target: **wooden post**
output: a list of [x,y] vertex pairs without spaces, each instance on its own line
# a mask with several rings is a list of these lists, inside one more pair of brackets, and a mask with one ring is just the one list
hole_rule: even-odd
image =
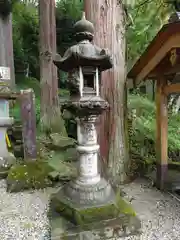
[[23,127],[22,128],[22,132],[24,148],[24,158],[27,160],[36,160],[37,156],[36,137],[36,121],[35,110],[34,97],[34,93],[32,89],[28,89],[26,90],[21,90],[21,95],[20,99],[21,103],[21,109],[22,123]]
[[167,97],[164,93],[163,90],[167,83],[166,79],[162,76],[159,76],[157,80],[156,97],[156,134],[157,132],[156,138],[156,142],[157,172],[157,180],[156,178],[157,183],[157,187],[161,189],[161,191],[164,187],[164,185],[166,180],[168,168],[168,120],[167,101]]

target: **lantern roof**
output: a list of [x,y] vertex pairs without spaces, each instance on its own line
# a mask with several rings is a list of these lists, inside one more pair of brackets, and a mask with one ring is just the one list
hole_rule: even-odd
[[77,22],[74,26],[74,33],[77,44],[72,46],[73,47],[68,48],[63,57],[62,57],[58,54],[57,53],[54,59],[54,63],[58,68],[59,69],[68,72],[81,66],[82,67],[88,66],[94,67],[98,67],[100,71],[104,71],[108,69],[112,68],[112,60],[108,50],[106,49],[102,49],[99,47],[93,44],[92,42],[94,35],[94,27],[92,23],[87,20],[86,21],[85,15],[83,12],[83,16],[81,20]]

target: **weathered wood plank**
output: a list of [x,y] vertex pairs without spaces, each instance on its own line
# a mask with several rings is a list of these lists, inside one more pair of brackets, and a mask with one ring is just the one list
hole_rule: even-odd
[[166,96],[167,95],[174,93],[180,93],[180,83],[178,83],[174,84],[166,85],[163,90],[163,92]]
[[172,36],[172,37],[168,39],[168,41],[164,43],[160,49],[153,55],[155,56],[151,58],[145,67],[139,72],[135,78],[135,80],[136,84],[140,83],[143,80],[148,76],[151,72],[163,59],[169,51],[173,48],[179,48],[180,46],[180,34],[176,34],[178,35]]

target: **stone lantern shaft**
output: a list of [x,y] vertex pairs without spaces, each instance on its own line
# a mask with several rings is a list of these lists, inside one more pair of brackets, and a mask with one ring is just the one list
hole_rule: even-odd
[[77,180],[78,181],[83,184],[97,184],[100,180],[100,175],[98,171],[98,165],[99,145],[97,144],[97,140],[96,125],[95,127],[97,116],[93,115],[86,118],[81,118],[77,119],[77,123],[78,133],[77,132],[78,140],[78,145],[77,149],[79,153],[80,157],[80,161],[79,176]]

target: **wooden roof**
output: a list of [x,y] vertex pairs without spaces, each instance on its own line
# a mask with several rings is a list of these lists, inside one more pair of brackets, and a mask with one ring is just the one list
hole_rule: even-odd
[[161,29],[149,45],[145,51],[138,60],[132,68],[128,74],[127,77],[133,79],[137,85],[140,81],[141,81],[146,79],[147,78],[151,77],[150,75],[153,71],[153,75],[158,73],[156,72],[155,74],[155,69],[157,72],[157,67],[165,58],[167,54],[171,49],[180,47],[180,22],[172,22],[174,23],[169,23],[163,26]]

